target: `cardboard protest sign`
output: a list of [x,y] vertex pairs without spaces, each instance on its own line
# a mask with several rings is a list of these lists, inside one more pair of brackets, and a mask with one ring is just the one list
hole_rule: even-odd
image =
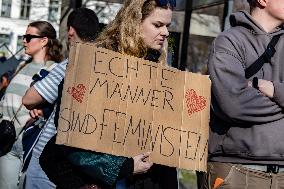
[[184,72],[156,63],[118,53],[89,44],[76,43],[71,49],[64,86],[60,111],[57,143],[110,154],[130,157],[145,152],[151,151],[150,160],[155,163],[192,170],[206,171],[207,151],[209,127],[210,90],[211,84],[207,76]]

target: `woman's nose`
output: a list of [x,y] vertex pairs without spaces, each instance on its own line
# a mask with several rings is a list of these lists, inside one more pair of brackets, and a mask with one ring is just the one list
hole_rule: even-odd
[[165,26],[163,27],[162,28],[161,35],[162,35],[166,37],[170,36],[169,35],[169,32],[167,27]]

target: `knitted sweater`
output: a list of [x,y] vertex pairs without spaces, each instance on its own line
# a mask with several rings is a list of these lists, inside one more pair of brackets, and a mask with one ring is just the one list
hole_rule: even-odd
[[[50,68],[52,64],[53,66],[54,61],[49,61],[44,63],[40,63],[32,62],[24,66],[11,81],[8,87],[7,87],[5,95],[1,103],[0,103],[2,107],[0,109],[2,109],[3,117],[4,120],[12,120],[17,111],[21,105],[22,103],[22,98],[30,87],[32,80],[33,75],[37,73],[43,68]],[[21,130],[29,119],[31,118],[29,114],[29,110],[27,110],[23,105],[15,117],[14,123],[16,130],[17,136]]]

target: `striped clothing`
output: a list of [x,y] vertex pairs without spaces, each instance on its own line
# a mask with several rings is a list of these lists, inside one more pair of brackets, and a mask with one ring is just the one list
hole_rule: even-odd
[[[39,72],[42,68],[46,68],[49,67],[55,63],[53,61],[49,61],[45,63],[38,63],[32,62],[23,67],[16,75],[11,81],[8,87],[7,87],[5,95],[2,100],[1,105],[4,120],[11,120],[14,116],[21,105],[22,103],[22,98],[30,87],[32,80],[33,75]],[[17,135],[18,135],[20,131],[26,123],[30,118],[29,111],[23,105],[20,110],[17,114],[14,124],[16,129]]]
[[[40,81],[37,82],[34,86],[38,93],[47,101],[52,104],[57,100],[58,94],[58,86],[64,77],[65,75],[66,66],[68,62],[67,58],[66,60],[57,65],[45,78]],[[41,154],[44,147],[50,139],[51,138],[56,134],[56,128],[54,123],[54,119],[56,107],[55,105],[53,112],[48,119],[44,127],[40,137],[35,147],[34,147],[32,156],[38,158],[39,158]]]

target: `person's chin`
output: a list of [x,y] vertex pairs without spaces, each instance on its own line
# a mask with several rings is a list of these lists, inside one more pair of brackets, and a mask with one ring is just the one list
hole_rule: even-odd
[[154,45],[150,48],[157,50],[161,50],[163,47],[163,45],[161,44],[158,44]]

